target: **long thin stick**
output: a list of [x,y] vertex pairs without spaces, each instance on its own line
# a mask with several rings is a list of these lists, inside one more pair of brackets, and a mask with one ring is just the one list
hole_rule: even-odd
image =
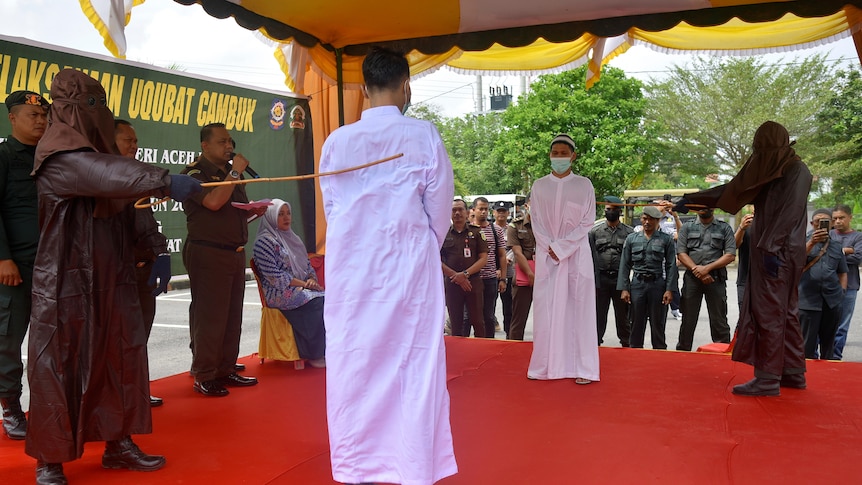
[[[596,201],[596,204],[603,205],[608,205],[630,207],[638,207],[655,206],[660,205],[656,203],[617,203],[605,201]],[[700,204],[686,203],[685,206],[689,208],[709,208],[709,206]]]
[[[303,175],[268,178],[245,179],[239,180],[201,183],[201,187],[209,187],[229,185],[238,185],[263,182],[273,182],[303,180],[335,175],[363,169],[402,157],[403,157],[403,152],[395,155],[361,165],[338,170],[334,171]],[[137,209],[148,208],[161,203],[171,198],[167,197],[151,203],[145,203],[142,201],[148,201],[149,197],[140,198],[133,206]]]

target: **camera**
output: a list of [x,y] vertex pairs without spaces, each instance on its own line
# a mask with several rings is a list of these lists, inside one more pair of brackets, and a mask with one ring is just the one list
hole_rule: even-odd
[[821,219],[819,222],[819,229],[824,229],[829,230],[831,224],[830,220],[826,219]]

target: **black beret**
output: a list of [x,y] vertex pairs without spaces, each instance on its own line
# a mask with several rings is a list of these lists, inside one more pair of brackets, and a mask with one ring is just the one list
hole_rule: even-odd
[[8,95],[5,101],[7,109],[11,111],[14,106],[23,105],[39,105],[46,107],[50,104],[40,95],[31,91],[20,90],[22,91],[16,91]]

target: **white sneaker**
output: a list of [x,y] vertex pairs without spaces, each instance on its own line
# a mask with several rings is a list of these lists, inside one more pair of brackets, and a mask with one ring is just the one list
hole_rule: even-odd
[[678,310],[672,310],[671,312],[673,317],[677,320],[681,320],[682,315],[680,311]]

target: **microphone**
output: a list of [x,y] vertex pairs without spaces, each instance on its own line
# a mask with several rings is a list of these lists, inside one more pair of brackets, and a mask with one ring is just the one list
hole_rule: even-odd
[[[250,176],[255,179],[260,178],[260,175],[249,166],[247,166],[244,171],[246,173]],[[231,161],[236,155],[236,153],[232,152],[231,151],[230,157],[231,155]]]

